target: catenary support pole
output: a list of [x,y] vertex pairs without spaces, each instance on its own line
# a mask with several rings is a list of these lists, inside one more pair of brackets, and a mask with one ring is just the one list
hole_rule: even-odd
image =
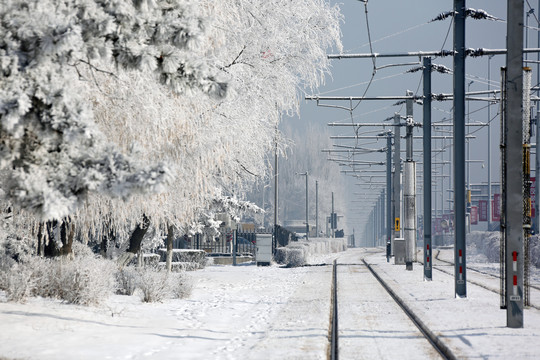
[[386,230],[387,232],[386,236],[387,256],[387,262],[390,262],[390,257],[392,253],[391,245],[392,233],[392,169],[392,132],[388,130],[387,135],[387,166],[386,173],[387,181],[386,185],[387,193],[387,205],[387,226]]
[[305,174],[306,178],[306,241],[309,237],[309,214],[308,195],[308,179],[309,175],[307,170]]
[[315,226],[316,230],[316,237],[319,237],[319,233],[318,212],[318,180],[316,180],[316,222]]
[[335,222],[337,223],[337,216],[335,215],[334,204],[334,192],[332,192],[331,195],[331,202],[332,200],[331,207],[332,212],[331,215],[331,237],[334,238],[335,236],[335,228],[337,224],[335,224],[334,223],[334,216],[336,221]]
[[274,234],[272,250],[274,253],[277,246],[277,239],[278,233],[277,235],[278,219],[278,154],[277,131],[277,127],[276,129],[275,151],[274,178]]
[[425,57],[423,60],[423,92],[424,96],[423,103],[423,178],[424,208],[423,214],[424,236],[424,279],[428,281],[432,280],[432,230],[431,226],[432,222],[432,211],[431,196],[432,192],[431,175],[431,57]]
[[465,12],[466,8],[465,0],[454,0],[454,53],[453,62],[454,68],[453,85],[454,99],[453,103],[454,107],[454,131],[453,135],[454,139],[454,205],[455,223],[454,244],[455,282],[455,297],[467,297],[466,278],[466,243],[465,214],[466,207],[465,200],[465,102],[465,22],[466,16]]
[[507,73],[505,86],[507,97],[505,122],[507,174],[512,174],[506,178],[506,258],[507,326],[511,328],[523,328],[523,289],[524,255],[523,206],[523,122],[522,118],[523,104],[523,30],[524,0],[508,0],[507,11],[507,56],[506,63]]
[[[492,104],[489,102],[487,111],[488,115],[488,160],[487,158],[488,164],[488,209],[487,230],[489,231],[491,230],[492,210],[491,201],[492,203],[492,194],[491,171],[491,113],[490,109]],[[488,90],[490,90],[490,77],[491,69],[490,64],[491,58],[495,55],[489,55],[488,60]]]
[[394,128],[394,157],[393,162],[394,166],[393,187],[393,228],[394,230],[391,247],[393,256],[395,247],[393,242],[397,238],[401,238],[401,216],[400,212],[401,202],[401,162],[400,151],[401,153],[400,143],[401,133],[399,124],[400,122],[400,115],[396,113],[394,116],[394,124],[397,124]]
[[[415,163],[413,160],[413,130],[414,126],[413,113],[413,101],[410,99],[406,101],[406,160],[404,166],[403,197],[404,197],[403,220],[403,226],[405,242],[405,260],[406,270],[412,271],[416,252],[416,204],[415,200],[416,196],[415,185],[416,180]],[[412,91],[407,91],[407,95],[412,95]]]
[[[534,230],[537,235],[540,230],[540,192],[538,188],[540,179],[540,152],[538,146],[540,143],[540,102],[536,102],[536,140],[537,146],[535,158],[535,178],[536,184],[535,201],[535,205]],[[537,55],[537,67],[536,65],[537,73],[536,84],[540,84],[540,51]],[[540,47],[540,29],[537,35],[537,43]],[[538,0],[537,13],[540,11],[540,0]],[[536,90],[537,97],[540,97],[540,88],[539,86],[537,92]],[[540,28],[540,22],[536,25]]]

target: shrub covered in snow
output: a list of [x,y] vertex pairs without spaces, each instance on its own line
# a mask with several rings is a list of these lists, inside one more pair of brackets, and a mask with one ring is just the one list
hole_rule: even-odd
[[141,291],[141,299],[145,302],[160,302],[167,298],[185,298],[191,291],[192,285],[187,276],[183,273],[169,273],[157,267],[147,267],[138,269],[138,287]]
[[135,267],[131,266],[127,266],[121,269],[116,272],[117,290],[117,294],[124,295],[128,295],[132,296],[137,288],[138,280],[138,273]]
[[345,238],[338,238],[336,239],[316,239],[305,241],[294,242],[285,247],[277,248],[275,253],[274,260],[278,263],[287,265],[289,267],[295,267],[302,266],[309,262],[312,255],[333,253],[347,250],[347,242]]
[[[500,232],[473,231],[467,235],[467,256],[475,262],[491,262],[498,263],[500,260]],[[540,269],[540,238],[538,235],[530,236],[529,242],[530,250],[530,264]]]
[[[204,268],[207,262],[206,252],[204,250],[190,249],[173,249],[172,260],[173,264],[176,263],[180,263],[184,265],[175,265],[179,268],[186,270],[191,270],[200,269]],[[166,262],[167,253],[166,249],[159,249],[158,252],[161,262]]]
[[7,301],[24,302],[31,295],[35,281],[32,276],[32,270],[27,266],[21,264],[15,263],[8,271],[4,272],[0,275],[2,279],[0,282],[3,288],[6,292]]
[[103,259],[90,256],[78,256],[71,259],[64,257],[45,259],[37,257],[29,257],[25,261],[12,264],[3,273],[1,282],[6,293],[8,300],[23,302],[29,295],[58,298],[69,303],[87,305],[100,303],[113,292],[115,287],[114,274],[114,263]]
[[167,273],[164,267],[158,266],[151,266],[141,267],[127,266],[117,272],[116,277],[118,284],[118,288],[117,293],[123,295],[133,295],[138,288],[140,291],[141,300],[145,302],[160,302],[168,298],[183,298],[189,295],[192,288],[192,284],[189,277],[183,272],[175,272]]

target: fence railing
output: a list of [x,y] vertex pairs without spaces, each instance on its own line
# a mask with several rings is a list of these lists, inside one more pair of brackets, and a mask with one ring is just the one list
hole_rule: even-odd
[[[233,253],[232,244],[233,230],[222,232],[218,237],[210,238],[201,234],[197,234],[192,236],[185,236],[178,238],[173,241],[173,248],[180,249],[201,249],[212,255],[230,255]],[[237,256],[246,255],[254,256],[256,250],[257,234],[272,234],[271,229],[257,229],[249,231],[245,230],[237,233],[237,246],[236,250]],[[286,246],[291,242],[297,240],[294,233],[278,225],[275,227],[276,231],[273,248]]]

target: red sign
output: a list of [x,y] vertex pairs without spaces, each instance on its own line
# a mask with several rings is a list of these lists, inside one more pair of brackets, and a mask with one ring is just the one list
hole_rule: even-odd
[[501,203],[500,194],[494,194],[494,200],[492,200],[492,221],[500,221],[500,213]]
[[471,206],[470,218],[471,224],[472,225],[477,225],[478,223],[478,207],[476,206]]
[[488,221],[488,201],[486,200],[479,200],[478,213],[479,217],[479,221]]

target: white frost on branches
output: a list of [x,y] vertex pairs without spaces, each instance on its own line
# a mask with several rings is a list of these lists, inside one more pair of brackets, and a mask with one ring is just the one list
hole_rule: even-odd
[[[330,65],[325,53],[330,46],[340,48],[339,9],[322,0],[214,1],[209,0],[113,1],[83,0],[62,1],[56,0],[33,1],[11,0],[0,12],[0,31],[7,33],[0,41],[0,98],[2,171],[11,180],[5,195],[15,203],[49,219],[69,215],[78,227],[129,229],[145,214],[155,226],[171,225],[186,229],[212,208],[215,187],[240,197],[254,182],[264,179],[268,173],[268,156],[282,136],[276,130],[283,113],[297,112],[301,89],[320,86]],[[160,191],[156,194],[142,193],[149,188]]]
[[3,187],[7,198],[43,219],[60,218],[74,212],[91,190],[114,196],[124,196],[134,192],[158,190],[167,180],[167,168],[159,165],[142,166],[132,161],[113,147],[95,125],[91,105],[80,77],[81,67],[88,67],[92,73],[99,70],[94,63],[111,64],[115,67],[153,74],[153,81],[164,84],[177,93],[196,88],[221,98],[227,87],[215,80],[215,76],[208,63],[193,58],[189,51],[204,34],[204,21],[193,13],[192,7],[185,1],[113,1],[83,0],[63,1],[53,0],[35,1],[13,0],[3,2],[0,12],[0,118],[0,166],[6,178]]

